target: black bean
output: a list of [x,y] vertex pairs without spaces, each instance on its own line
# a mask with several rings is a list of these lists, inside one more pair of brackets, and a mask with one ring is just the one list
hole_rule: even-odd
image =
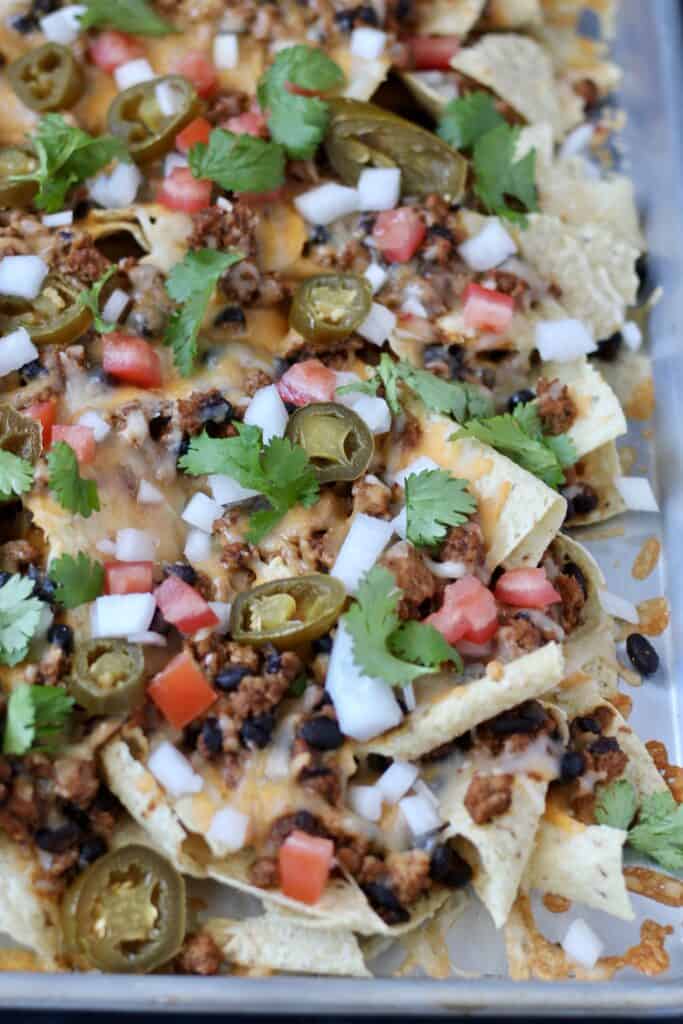
[[34,588],[33,595],[49,604],[53,604],[55,599],[56,586],[50,578],[44,574],[35,566],[29,566],[27,570],[27,575],[34,583]]
[[581,753],[574,751],[568,751],[563,754],[560,763],[560,774],[561,780],[565,782],[573,780],[579,777],[585,771],[585,759]]
[[375,773],[382,774],[393,764],[393,758],[377,753],[369,753],[366,758],[366,763],[368,770]]
[[201,406],[199,413],[199,418],[202,423],[209,423],[222,424],[232,419],[234,410],[232,404],[226,399],[221,397],[212,400]]
[[61,0],[33,0],[32,7],[32,14],[42,16],[50,13],[58,9],[61,5]]
[[586,515],[591,513],[597,508],[599,501],[597,494],[590,485],[582,484],[582,491],[571,498],[571,505],[574,515]]
[[88,215],[93,204],[88,199],[83,199],[76,203],[73,212],[75,222],[76,221],[83,219]]
[[63,814],[81,830],[84,834],[90,831],[91,825],[89,813],[74,803],[67,801],[61,807]]
[[334,19],[340,31],[345,33],[349,33],[353,30],[355,19],[355,11],[352,9],[346,9],[335,12]]
[[507,735],[517,733],[531,733],[546,722],[546,713],[541,705],[535,701],[529,701],[517,708],[504,712],[484,724],[495,735]]
[[515,392],[508,398],[507,405],[508,412],[512,412],[517,405],[527,403],[534,400],[536,396],[534,391],[525,387]]
[[357,16],[360,21],[368,25],[375,27],[379,25],[379,19],[378,14],[374,7],[370,4],[357,7]]
[[21,366],[20,371],[19,371],[23,380],[26,382],[33,380],[48,373],[47,369],[42,364],[39,359],[35,359]]
[[275,724],[275,717],[270,713],[265,713],[245,721],[240,731],[240,736],[242,743],[246,746],[262,749],[266,747],[270,741]]
[[101,784],[93,803],[92,808],[99,811],[114,814],[118,813],[121,809],[121,805],[115,795],[105,786]]
[[282,663],[281,656],[278,652],[274,651],[267,655],[265,663],[265,672],[269,674],[274,674],[280,671]]
[[74,646],[74,637],[73,630],[70,626],[63,624],[54,624],[49,629],[47,633],[47,638],[48,642],[56,645],[62,649],[67,654],[72,653]]
[[425,367],[441,362],[448,363],[448,350],[446,346],[442,345],[433,344],[426,346],[423,350],[423,360]]
[[153,417],[149,420],[148,427],[149,434],[153,441],[158,442],[168,428],[171,422],[171,416],[158,415]]
[[304,810],[297,812],[294,818],[294,822],[295,828],[313,835],[320,834],[320,828],[316,818],[309,812]]
[[344,739],[343,735],[336,720],[323,715],[312,718],[305,722],[300,729],[300,734],[307,744],[315,749],[322,750],[334,750],[342,746]]
[[564,562],[562,569],[562,574],[574,578],[579,585],[585,598],[588,596],[588,588],[586,579],[584,573],[577,564],[571,561]]
[[373,231],[376,219],[376,214],[366,213],[361,214],[358,224],[360,230],[362,230],[365,234],[369,234]]
[[312,650],[314,654],[328,654],[332,651],[333,641],[330,634],[327,634],[314,640],[312,644]]
[[613,737],[602,736],[589,745],[588,749],[591,754],[597,755],[620,751],[620,747],[618,741]]
[[186,583],[192,586],[197,582],[197,574],[191,565],[185,562],[168,563],[164,568],[165,574],[168,576],[172,575],[176,576]]
[[411,916],[402,906],[392,888],[388,885],[378,882],[374,882],[361,886],[370,902],[388,924],[399,924],[408,922]]
[[84,867],[92,863],[104,855],[108,849],[106,841],[101,836],[93,836],[86,839],[82,844],[80,848],[79,865]]
[[161,610],[157,607],[154,612],[153,618],[149,626],[150,631],[163,635],[168,635],[174,627],[166,621]]
[[467,884],[472,876],[472,870],[470,866],[449,843],[436,845],[431,855],[429,872],[431,879],[436,882],[454,888],[460,888]]
[[650,676],[657,672],[659,665],[659,656],[653,646],[647,638],[639,633],[633,633],[628,636],[626,643],[626,650],[629,658],[636,670],[645,676]]
[[596,356],[603,361],[614,361],[619,353],[622,346],[623,339],[621,332],[617,331],[608,338],[598,341],[597,346]]
[[311,230],[309,234],[309,239],[312,244],[318,245],[327,244],[330,240],[330,232],[328,228],[322,225],[315,225]]
[[201,738],[204,748],[211,754],[217,754],[221,752],[223,744],[223,735],[217,718],[210,717],[205,720],[201,729]]
[[215,684],[217,688],[226,693],[233,692],[237,690],[243,678],[251,672],[246,666],[234,665],[221,671],[215,678]]
[[575,718],[572,724],[574,726],[580,731],[585,732],[589,732],[595,734],[600,734],[601,730],[600,724],[595,718],[588,716],[580,716]]
[[246,319],[244,311],[239,305],[232,304],[224,307],[216,316],[214,320],[214,327],[220,327],[230,324],[242,327],[246,327]]
[[454,244],[455,239],[451,230],[444,225],[434,224],[428,228],[427,232],[428,236],[435,236],[444,238]]
[[38,29],[38,22],[32,15],[21,15],[14,18],[10,19],[9,24],[13,30],[22,34],[28,34]]
[[198,740],[202,730],[202,724],[195,721],[186,726],[183,730],[182,737],[183,746],[188,749],[193,750],[196,748]]
[[35,834],[35,842],[39,848],[47,852],[55,854],[63,853],[77,842],[81,836],[81,829],[74,822],[69,822],[54,829],[46,828],[39,828]]

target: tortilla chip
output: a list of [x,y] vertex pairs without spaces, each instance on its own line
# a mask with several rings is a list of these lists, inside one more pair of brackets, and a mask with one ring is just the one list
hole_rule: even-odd
[[192,227],[191,217],[184,213],[170,210],[162,205],[152,203],[111,210],[91,210],[84,224],[86,231],[95,239],[123,232],[131,233],[136,242],[148,253],[140,262],[153,265],[166,274],[186,255]]
[[635,917],[622,871],[622,850],[628,834],[624,831],[603,825],[584,826],[582,830],[570,831],[546,821],[542,821],[538,830],[534,849],[525,873],[523,884],[526,888],[556,895],[608,913],[624,920],[631,920]]
[[578,414],[574,423],[567,433],[574,445],[579,459],[627,432],[627,424],[622,407],[616,395],[598,371],[585,358],[570,362],[555,363],[551,362],[543,364],[539,375],[548,380],[559,379],[567,388],[576,405]]
[[622,474],[615,442],[610,442],[585,455],[574,468],[577,484],[586,483],[596,492],[598,503],[595,509],[585,514],[568,516],[566,525],[573,527],[601,523],[622,513],[627,508],[615,481]]
[[49,891],[39,892],[36,887],[36,882],[42,874],[37,859],[19,845],[10,841],[4,834],[0,834],[0,875],[3,881],[0,905],[0,932],[8,935],[17,943],[34,952],[42,969],[57,969],[57,960],[60,943],[59,910],[56,897],[50,895]]
[[424,686],[417,685],[418,707],[397,728],[356,748],[361,753],[377,752],[400,760],[412,761],[465,733],[478,724],[529,699],[537,697],[559,683],[563,675],[564,663],[561,647],[555,643],[551,643],[502,667],[496,663],[500,671],[499,678],[493,678],[498,672],[486,675],[472,682],[456,685],[430,700],[424,697],[427,681]]
[[417,34],[422,35],[456,35],[462,38],[466,36],[478,20],[486,4],[486,0],[418,0],[417,7]]

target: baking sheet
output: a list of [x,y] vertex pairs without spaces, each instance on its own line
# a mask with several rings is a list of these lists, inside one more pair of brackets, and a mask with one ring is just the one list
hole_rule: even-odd
[[[683,151],[680,132],[680,98],[683,94],[681,20],[677,0],[622,0],[615,57],[626,71],[621,101],[630,118],[624,136],[626,151],[625,169],[635,180],[646,222],[653,279],[666,290],[651,319],[652,352],[657,394],[655,442],[649,433],[652,423],[637,424],[623,443],[637,448],[636,473],[647,470],[662,504],[662,516],[626,515],[614,523],[625,532],[620,538],[590,542],[612,590],[637,602],[666,592],[671,606],[671,629],[655,641],[664,667],[635,697],[634,723],[641,737],[663,739],[674,762],[683,763],[681,709],[683,674],[683,589],[677,583],[683,576],[683,308]],[[383,976],[370,981],[334,979],[270,978],[113,977],[90,975],[43,976],[0,973],[0,1002],[4,1008],[17,1007],[105,1010],[294,1013],[449,1014],[546,1015],[553,1011],[569,1015],[679,1016],[683,1007],[683,913],[634,896],[636,912],[675,927],[668,945],[672,968],[655,980],[625,971],[610,983],[513,983],[506,978],[502,944],[482,909],[475,909],[457,923],[449,942],[455,965],[464,971],[479,971],[480,977],[436,981],[420,978],[391,978],[397,955],[389,953],[377,965]],[[579,912],[606,942],[606,953],[620,952],[638,939],[639,921],[625,924],[581,907]],[[640,583],[631,578],[631,565],[645,537],[661,535],[666,557],[648,580]],[[566,930],[571,915],[554,915],[541,911],[538,922],[550,939],[560,937]],[[230,909],[241,913],[249,908],[238,900]]]

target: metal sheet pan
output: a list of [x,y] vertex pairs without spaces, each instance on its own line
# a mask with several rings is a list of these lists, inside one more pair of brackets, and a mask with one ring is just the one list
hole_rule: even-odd
[[[666,290],[650,321],[657,399],[655,438],[638,426],[626,442],[638,448],[638,466],[647,465],[662,504],[662,517],[624,516],[624,536],[615,541],[601,541],[593,546],[608,579],[610,589],[637,600],[667,592],[671,608],[671,629],[657,643],[665,668],[635,699],[634,723],[644,738],[659,737],[666,742],[673,760],[683,762],[683,589],[677,583],[683,576],[683,336],[683,144],[680,128],[680,105],[683,88],[681,17],[677,0],[622,0],[615,56],[626,72],[621,100],[630,118],[625,132],[626,168],[636,182],[649,240],[652,276]],[[679,1016],[683,1007],[683,913],[635,898],[638,911],[675,926],[670,944],[671,970],[656,980],[626,972],[610,983],[514,983],[505,978],[500,942],[482,918],[472,918],[454,939],[455,962],[461,967],[485,969],[483,977],[446,980],[380,977],[370,981],[276,977],[266,979],[163,977],[142,978],[87,975],[42,976],[0,973],[0,1004],[7,1009],[14,1007],[72,1010],[129,1010],[156,1012],[373,1014],[430,1014],[563,1015]],[[644,538],[658,531],[663,538],[665,555],[658,572],[642,585],[630,577],[630,566]],[[615,926],[603,915],[586,915],[606,940],[608,953],[621,950],[637,937],[637,924]]]

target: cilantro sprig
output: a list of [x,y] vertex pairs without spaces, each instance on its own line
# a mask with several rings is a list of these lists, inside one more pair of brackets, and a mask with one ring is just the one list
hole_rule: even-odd
[[256,490],[268,500],[270,507],[253,512],[250,517],[247,539],[255,545],[279,522],[289,509],[299,503],[309,508],[318,501],[319,489],[313,468],[304,449],[284,438],[274,437],[264,447],[261,429],[257,426],[237,423],[238,436],[228,438],[212,438],[205,432],[192,439],[188,452],[179,459],[180,467],[193,476],[217,473],[228,475],[237,480],[243,487]]
[[101,509],[96,481],[81,477],[75,451],[66,442],[60,441],[53,445],[48,454],[47,459],[49,474],[48,480],[50,489],[54,492],[61,506],[67,510],[87,518],[95,511]]
[[526,470],[539,478],[550,487],[558,489],[565,481],[564,469],[574,464],[577,459],[577,452],[571,439],[565,434],[553,436],[544,434],[540,418],[535,403],[531,402],[517,405],[512,414],[508,413],[487,418],[468,420],[450,439],[455,440],[464,437],[472,437],[494,448]]
[[117,267],[113,265],[89,288],[82,290],[78,296],[78,303],[92,313],[94,326],[97,331],[104,334],[115,331],[116,325],[108,322],[103,319],[100,311],[101,293],[104,287],[110,279],[117,271]]
[[198,143],[189,150],[189,166],[195,178],[210,179],[228,191],[261,193],[275,189],[283,183],[285,175],[285,151],[279,143],[246,134],[237,134],[218,128],[211,132],[208,144]]
[[49,574],[51,579],[56,585],[55,600],[65,608],[72,609],[94,600],[102,594],[104,583],[104,568],[99,561],[90,559],[85,552],[80,552],[74,557],[65,553],[52,563]]
[[397,610],[401,593],[391,572],[383,566],[374,566],[359,584],[355,602],[343,618],[345,624],[352,638],[355,663],[369,676],[382,679],[393,685],[406,685],[430,669],[436,669],[446,662],[453,662],[459,672],[462,668],[462,662],[458,653],[433,626],[412,620],[401,625]]
[[44,686],[22,683],[13,690],[8,700],[3,741],[3,754],[20,756],[26,753],[32,748],[52,749],[56,737],[63,731],[75,702],[60,686]]
[[414,545],[433,547],[445,539],[449,527],[462,525],[476,509],[476,499],[467,491],[468,481],[454,477],[444,470],[425,470],[419,473],[409,475],[405,482],[405,491],[407,522],[407,537]]
[[437,134],[456,149],[469,149],[489,131],[506,123],[502,115],[495,106],[495,102],[490,94],[482,91],[474,91],[451,101],[444,107],[437,128]]
[[[641,803],[639,809],[635,787],[629,780],[620,779],[608,786],[600,787],[595,813],[597,823],[628,830],[628,842],[631,847],[656,861],[668,870],[677,871],[683,870],[683,804],[678,804],[669,790],[649,795]],[[636,825],[631,825],[637,810]]]
[[292,91],[292,87],[315,93],[327,92],[340,86],[345,78],[340,67],[321,50],[304,44],[299,44],[282,49],[259,82],[257,93],[260,106],[267,114],[270,133],[273,140],[283,146],[289,155],[299,159],[307,159],[313,156],[326,131],[329,120],[329,105],[318,96],[300,94]]
[[175,365],[183,377],[191,376],[197,357],[199,331],[211,297],[220,277],[230,267],[244,258],[243,254],[237,251],[219,252],[210,248],[188,252],[182,260],[173,267],[166,281],[166,289],[170,297],[182,306],[171,315],[163,341],[172,348]]
[[40,187],[33,202],[37,207],[50,213],[62,210],[69,189],[95,174],[115,158],[130,160],[126,147],[121,140],[111,135],[102,135],[95,138],[79,128],[70,125],[61,114],[51,113],[42,117],[35,132],[30,141],[38,159],[38,165],[35,170],[25,174],[11,176],[12,181],[36,181]]
[[0,501],[7,501],[10,497],[21,495],[30,489],[34,480],[34,469],[29,461],[5,450],[0,450]]
[[8,579],[0,589],[0,664],[12,666],[22,661],[25,657],[40,620],[43,604],[39,599],[33,596],[34,582],[28,578],[15,574]]
[[101,27],[115,29],[135,35],[152,36],[162,36],[176,31],[174,27],[160,17],[146,0],[86,0],[86,10],[80,17],[81,28]]

